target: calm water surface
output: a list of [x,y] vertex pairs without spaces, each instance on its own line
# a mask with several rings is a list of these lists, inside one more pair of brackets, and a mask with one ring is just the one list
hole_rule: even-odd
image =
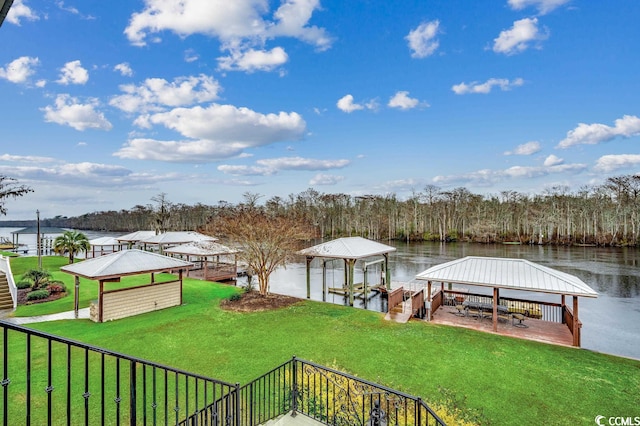
[[[390,255],[390,266],[392,283],[412,281],[416,275],[432,266],[467,256],[477,256],[521,258],[577,276],[599,293],[598,299],[579,298],[579,315],[582,322],[582,347],[592,350],[640,359],[640,249],[622,248],[562,247],[515,245],[499,245],[420,243],[410,244],[388,242],[398,250]],[[273,292],[306,298],[306,269],[304,263],[295,263],[275,271],[271,278],[269,289]],[[320,261],[313,260],[311,274],[311,299],[322,300],[322,270]],[[334,267],[327,265],[327,287],[341,287],[343,280],[342,261],[336,261]],[[535,300],[544,300],[560,303],[560,296],[526,292],[502,291],[501,295]],[[367,309],[386,312],[386,300],[376,296],[368,301]],[[31,255],[35,254],[35,235],[20,235],[20,242],[28,245]],[[379,274],[379,266],[370,266],[368,282],[376,284]],[[329,293],[326,300],[331,303],[348,304],[344,297]],[[20,228],[0,228],[0,236],[11,238],[11,232]],[[107,235],[118,236],[122,234],[85,232],[90,239]],[[490,288],[469,288],[475,292],[490,294]],[[356,282],[362,282],[362,272],[356,271]],[[356,300],[355,307],[364,308],[363,300]],[[571,297],[566,302],[571,304]]]

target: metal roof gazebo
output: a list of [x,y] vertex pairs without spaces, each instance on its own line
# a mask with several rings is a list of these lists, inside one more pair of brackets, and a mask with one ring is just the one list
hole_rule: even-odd
[[[194,257],[202,261],[203,276],[204,280],[210,279],[217,281],[233,279],[237,279],[237,260],[236,256],[239,251],[214,241],[206,240],[204,241],[199,241],[168,248],[164,250],[164,254],[185,256],[187,261]],[[220,262],[220,256],[233,256],[233,264]],[[216,262],[212,262],[211,272],[208,265],[209,261],[209,257],[215,258]]]
[[[61,271],[74,275],[75,281],[74,312],[78,317],[79,277],[99,281],[99,298],[97,307],[93,304],[91,318],[98,322],[126,317],[182,304],[182,285],[183,271],[191,268],[193,263],[137,249],[132,249],[121,251],[61,267]],[[145,274],[151,274],[150,283],[142,286],[116,289],[105,291],[105,283],[117,283],[125,276]],[[156,283],[154,274],[161,272],[172,272],[178,270],[178,280]]]
[[[569,274],[522,259],[512,258],[499,258],[470,256],[432,267],[416,275],[415,279],[428,281],[427,304],[432,306],[430,310],[430,318],[440,305],[433,306],[431,299],[431,282],[441,282],[444,293],[444,283],[453,283],[493,288],[493,331],[497,332],[498,314],[497,310],[500,289],[527,291],[561,295],[563,314],[569,313],[570,320],[566,323],[573,335],[573,346],[580,346],[580,329],[581,325],[578,315],[578,297],[597,297],[598,293],[577,277]],[[573,312],[569,311],[565,304],[565,296],[573,296]]]
[[388,265],[389,257],[389,253],[396,251],[396,248],[360,237],[343,237],[298,251],[298,254],[306,256],[306,274],[307,298],[310,299],[310,263],[316,257],[323,259],[322,265],[323,269],[323,301],[325,300],[326,294],[326,266],[327,260],[342,259],[345,264],[345,286],[348,290],[349,294],[349,303],[352,307],[354,303],[354,268],[356,261],[382,255],[382,259],[370,262],[365,262],[363,267],[364,277],[364,287],[365,297],[367,292],[366,273],[366,268],[374,264],[381,263],[385,273],[383,285],[385,285],[387,290],[390,289],[390,271]]
[[126,248],[127,242],[119,240],[113,237],[106,236],[104,237],[99,237],[88,241],[90,245],[90,250],[86,255],[88,259],[90,251],[91,257],[96,257],[96,252],[98,256],[100,256],[112,253],[118,251],[123,250],[123,247]]

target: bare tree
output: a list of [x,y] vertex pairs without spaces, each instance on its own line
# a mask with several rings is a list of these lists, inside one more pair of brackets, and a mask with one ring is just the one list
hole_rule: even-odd
[[314,236],[313,228],[310,224],[276,212],[266,210],[250,203],[246,203],[238,208],[223,212],[213,217],[201,232],[213,235],[225,241],[230,245],[240,250],[239,259],[245,262],[251,273],[257,276],[260,295],[267,296],[269,289],[269,278],[272,272],[279,266],[284,266],[292,260],[302,241],[310,239]]
[[31,188],[24,185],[19,185],[17,180],[0,174],[0,214],[6,215],[7,211],[4,205],[6,200],[9,198],[13,198],[14,199],[22,196],[30,192],[34,192]]
[[154,222],[156,234],[166,232],[168,228],[170,216],[170,211],[171,203],[168,201],[166,193],[161,193],[157,195],[150,199],[156,203],[156,209],[154,209]]

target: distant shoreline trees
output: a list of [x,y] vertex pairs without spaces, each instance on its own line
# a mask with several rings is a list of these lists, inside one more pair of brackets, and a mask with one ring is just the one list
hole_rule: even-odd
[[[264,201],[263,210],[272,214],[283,214],[315,227],[319,236],[330,239],[347,236],[360,236],[375,240],[423,241],[459,241],[483,243],[512,242],[526,244],[617,246],[640,246],[640,174],[610,177],[600,186],[585,186],[573,192],[566,187],[558,186],[533,195],[510,191],[489,195],[475,194],[463,187],[445,191],[431,184],[402,201],[395,194],[358,196],[324,193],[311,189],[284,198],[276,196]],[[63,226],[78,229],[125,232],[154,228],[158,213],[154,205],[137,206],[130,210],[96,212],[72,218],[59,218],[46,221],[48,226]],[[216,215],[242,207],[221,201],[213,206],[198,204],[193,206],[169,203],[163,196],[163,225],[168,230],[198,230]]]

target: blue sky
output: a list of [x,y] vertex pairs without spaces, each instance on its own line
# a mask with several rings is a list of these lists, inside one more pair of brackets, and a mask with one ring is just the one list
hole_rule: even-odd
[[640,172],[640,4],[636,0],[607,2],[580,0],[426,1],[330,0],[152,0],[119,2],[89,1],[15,0],[0,31],[0,123],[1,127],[0,172],[35,189],[19,200],[9,200],[7,219],[29,219],[40,209],[41,217],[74,216],[95,211],[129,209],[163,192],[175,204],[239,202],[245,192],[284,197],[312,188],[324,193],[371,194],[395,193],[401,199],[432,184],[444,190],[460,187],[485,195],[507,190],[537,194],[560,184],[574,191],[613,176]]

